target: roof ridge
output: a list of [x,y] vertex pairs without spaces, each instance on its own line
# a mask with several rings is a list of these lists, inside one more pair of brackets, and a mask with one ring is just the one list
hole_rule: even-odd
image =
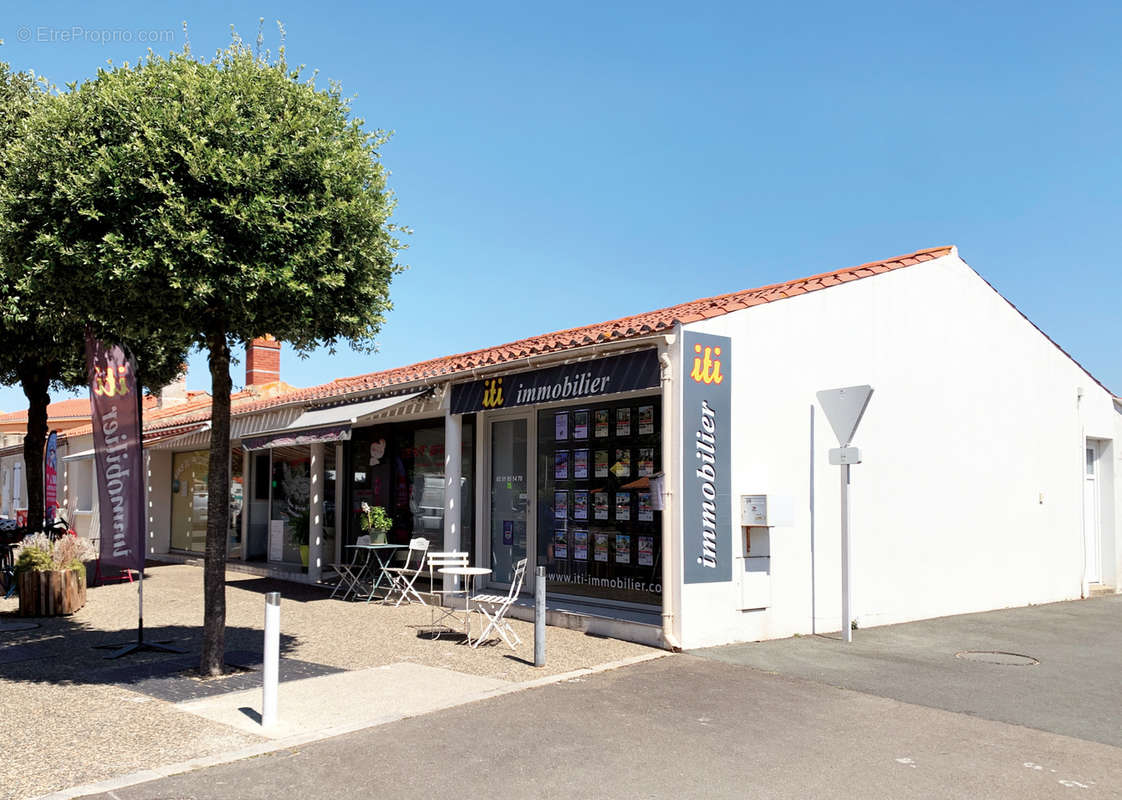
[[[769,285],[691,300],[663,308],[523,338],[506,343],[347,377],[246,403],[231,410],[232,415],[254,413],[289,403],[318,400],[360,393],[434,377],[453,375],[481,367],[512,363],[519,359],[603,342],[633,339],[667,330],[675,326],[790,297],[936,259],[957,252],[953,244],[917,250],[909,253]],[[200,407],[195,415],[201,419],[209,418],[209,410]]]

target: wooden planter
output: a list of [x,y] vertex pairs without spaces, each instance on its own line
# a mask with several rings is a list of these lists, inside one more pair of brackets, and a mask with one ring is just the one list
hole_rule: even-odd
[[60,570],[58,571],[26,571],[18,574],[19,600],[19,612],[21,616],[54,616],[74,613],[86,603],[86,583],[84,570]]

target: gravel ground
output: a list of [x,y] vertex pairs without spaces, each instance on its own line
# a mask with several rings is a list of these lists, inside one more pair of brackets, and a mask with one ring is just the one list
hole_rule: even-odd
[[[107,662],[95,645],[135,638],[137,586],[126,582],[88,589],[86,606],[70,617],[35,619],[41,627],[27,631],[0,631],[0,710],[5,740],[0,767],[0,800],[27,797],[148,767],[224,752],[261,740],[222,725],[176,711],[174,706],[118,686],[122,662]],[[515,619],[512,623],[524,643],[514,653],[503,644],[470,649],[455,635],[432,640],[425,632],[431,609],[417,605],[398,607],[329,600],[325,589],[230,572],[227,576],[227,650],[261,650],[265,591],[281,591],[282,656],[351,670],[407,661],[515,682],[591,667],[653,651],[643,646],[552,627],[547,630],[547,667],[533,668],[533,625]],[[187,565],[149,566],[145,583],[145,638],[168,641],[192,653],[199,653],[202,621],[202,569]],[[0,599],[0,622],[15,622],[18,602]],[[144,654],[122,659],[131,666],[168,657]]]

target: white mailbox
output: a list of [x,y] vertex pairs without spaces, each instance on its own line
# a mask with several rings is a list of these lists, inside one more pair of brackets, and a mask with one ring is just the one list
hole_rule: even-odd
[[778,495],[752,494],[740,496],[741,520],[740,525],[744,527],[789,527],[794,525],[794,499],[788,496]]
[[768,526],[768,499],[766,495],[741,495],[741,526]]

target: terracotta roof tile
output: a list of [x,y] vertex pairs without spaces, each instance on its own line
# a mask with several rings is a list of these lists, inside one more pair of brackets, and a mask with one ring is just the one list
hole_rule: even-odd
[[[311,403],[364,393],[425,379],[459,375],[480,367],[514,362],[522,358],[573,349],[595,343],[639,337],[670,330],[676,326],[719,316],[737,310],[798,295],[948,255],[953,249],[947,245],[792,281],[700,299],[661,309],[605,322],[559,331],[479,350],[433,359],[415,364],[362,375],[339,378],[325,384],[235,403],[231,409],[237,414],[251,413],[291,403]],[[203,410],[185,418],[176,418],[176,425],[209,419],[209,401]],[[163,422],[151,427],[164,427]]]

